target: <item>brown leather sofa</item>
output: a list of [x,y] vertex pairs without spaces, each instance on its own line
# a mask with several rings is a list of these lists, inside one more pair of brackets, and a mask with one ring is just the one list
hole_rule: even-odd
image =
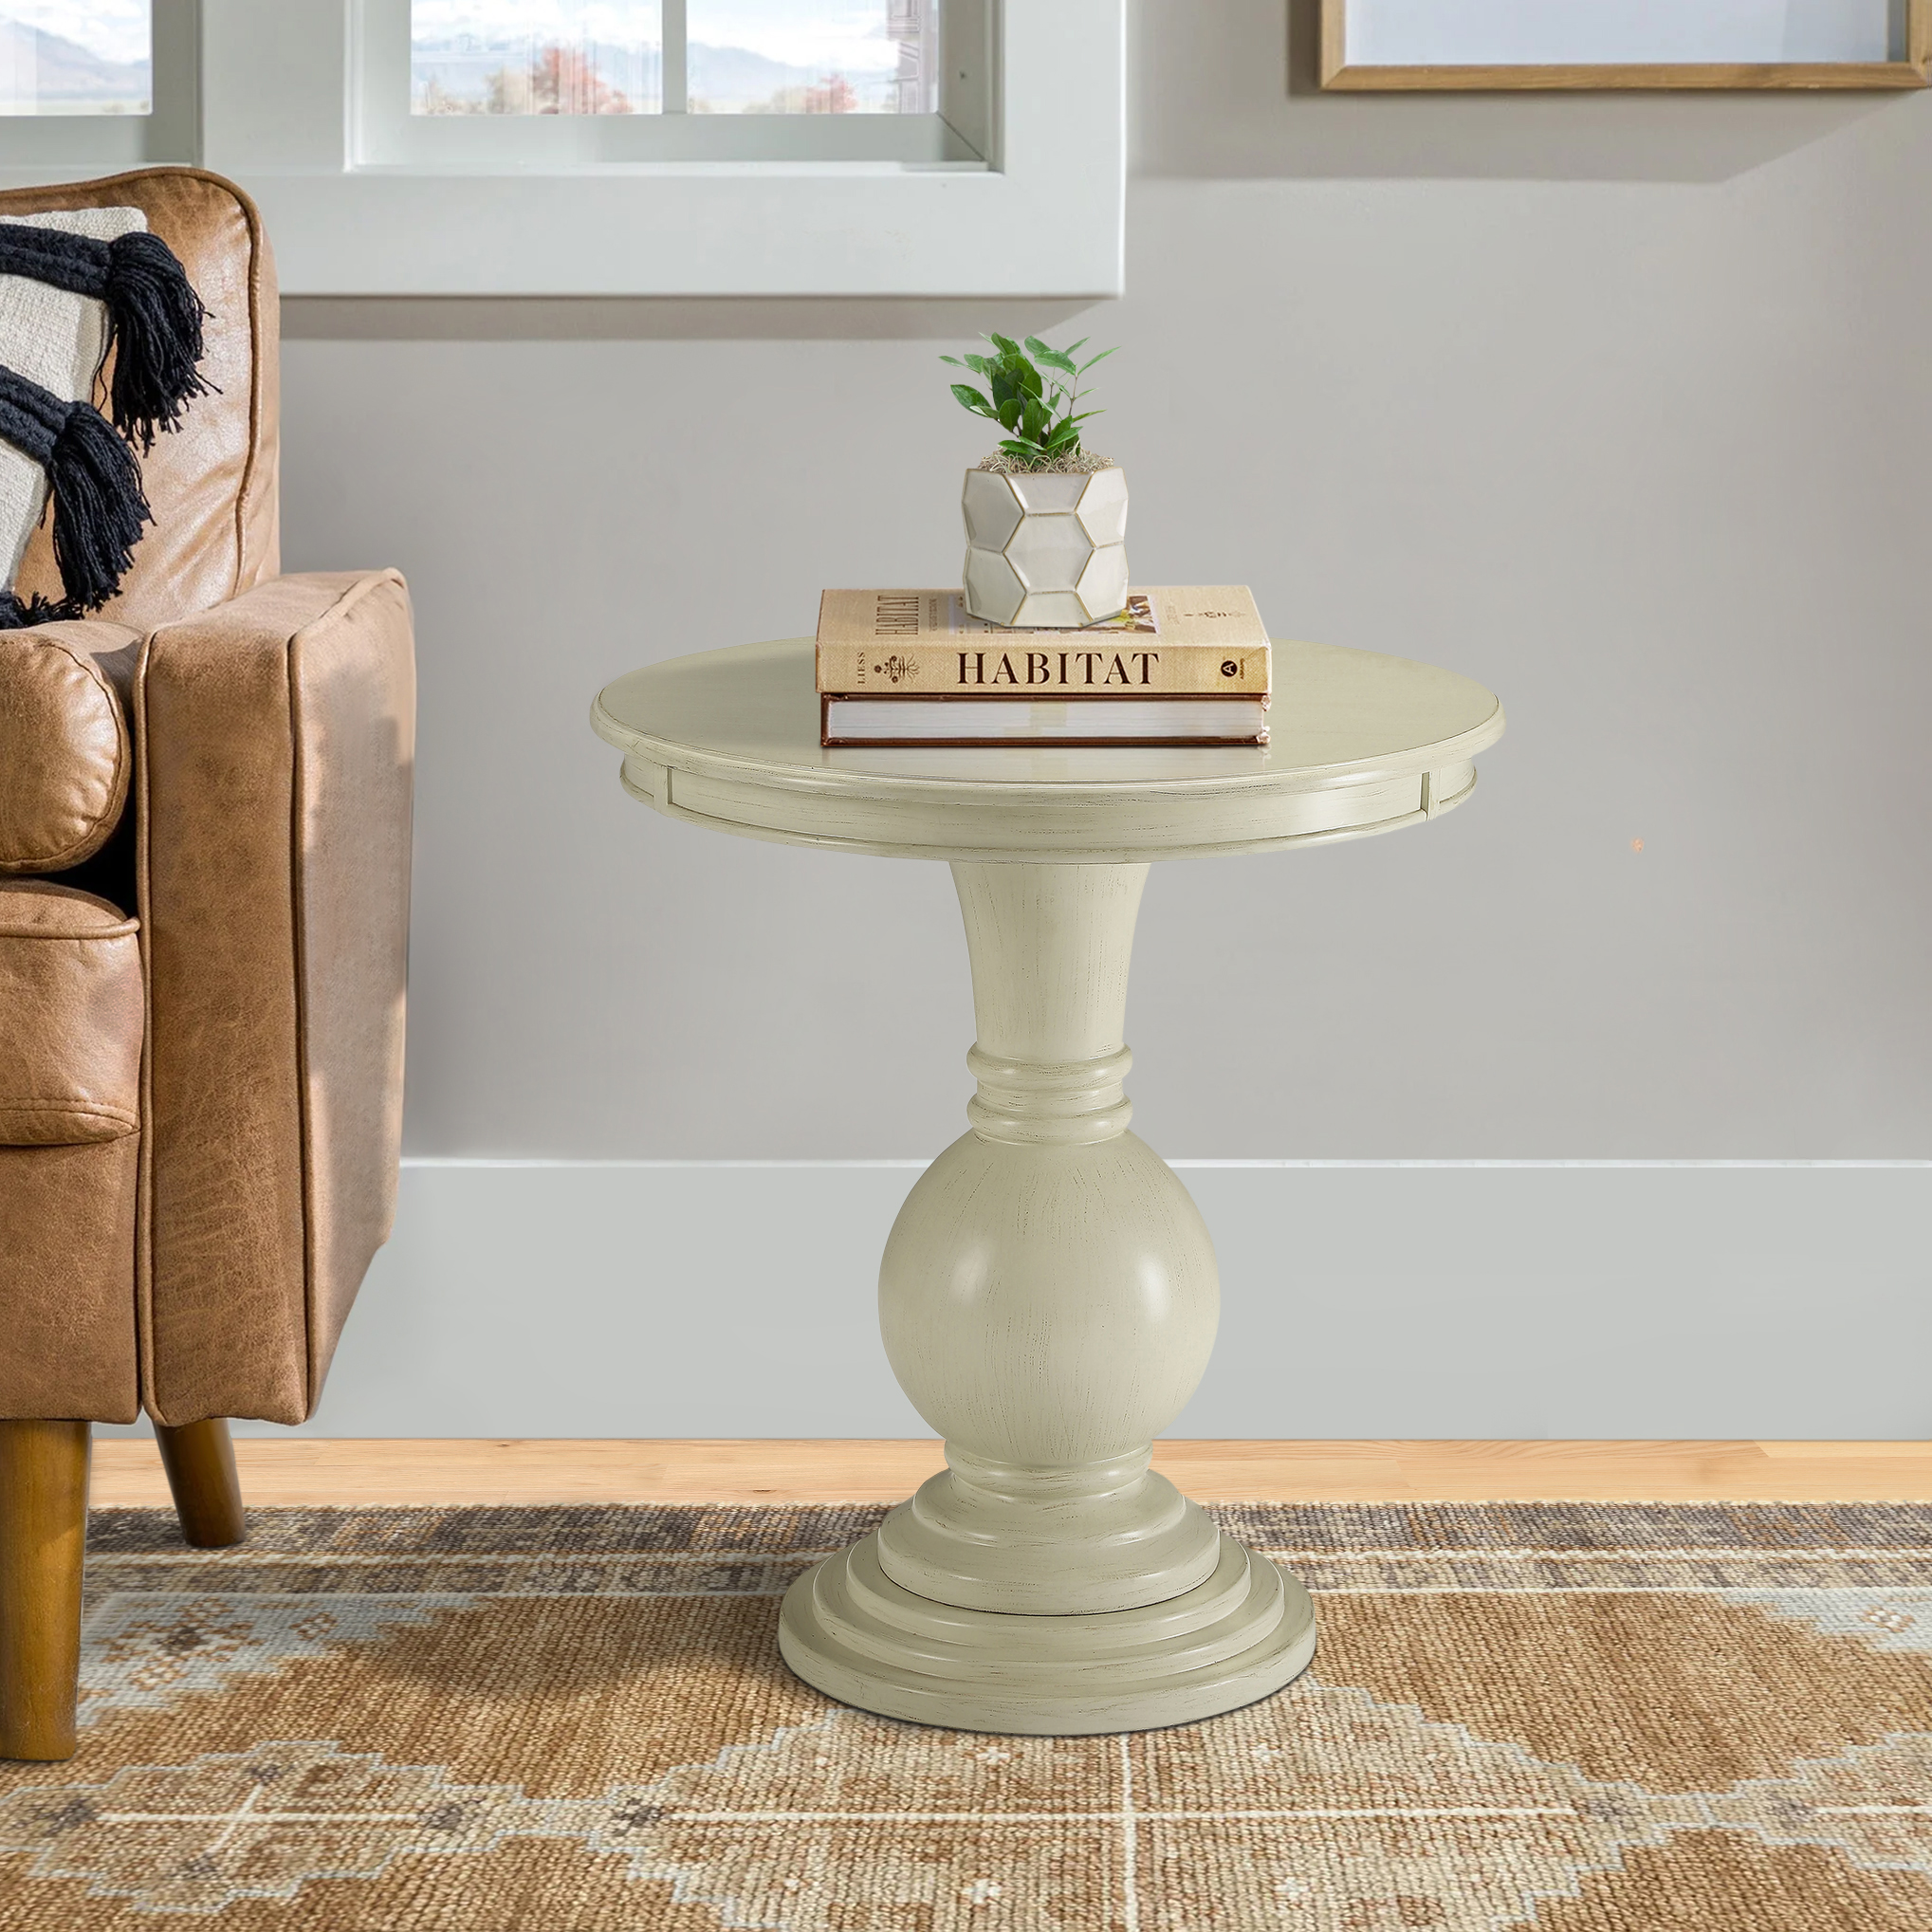
[[[278,574],[278,301],[271,256],[254,207],[233,186],[199,170],[158,167],[96,182],[0,193],[0,212],[134,204],[179,256],[212,315],[202,370],[215,387],[142,462],[154,519],[116,600],[92,618],[0,633],[0,1757],[60,1758],[72,1753],[90,1423],[154,1417],[185,1534],[207,1546],[239,1540],[243,1527],[226,1417],[299,1423],[314,1409],[344,1317],[393,1216],[400,1111],[414,722],[413,618],[396,573]],[[61,594],[45,521],[21,571],[19,593]]]

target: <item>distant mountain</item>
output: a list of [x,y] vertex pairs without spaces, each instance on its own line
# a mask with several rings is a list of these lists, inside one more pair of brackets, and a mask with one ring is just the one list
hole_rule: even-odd
[[25,81],[31,74],[34,95],[43,109],[122,106],[124,111],[144,112],[151,96],[151,64],[110,63],[72,41],[0,13],[0,60],[9,59],[15,74]]
[[[826,68],[790,66],[746,48],[690,43],[687,50],[688,92],[693,99],[764,101],[785,87],[822,81]],[[855,71],[847,77],[856,80],[896,69],[897,49],[887,42],[877,68]]]
[[[490,94],[491,77],[504,71],[524,72],[532,58],[531,37],[492,40],[467,34],[439,41],[417,39],[412,45],[413,85],[420,91],[433,84],[454,101],[481,101]],[[609,84],[635,101],[655,99],[661,88],[661,60],[657,47],[593,40],[569,44],[586,56],[592,68]]]
[[747,48],[690,43],[687,49],[687,92],[695,99],[764,100],[789,84],[798,84],[807,78],[806,74]]
[[[783,89],[823,80],[823,69],[791,66],[745,47],[712,46],[693,42],[687,48],[688,92],[692,99],[727,102],[764,102]],[[440,40],[415,40],[412,46],[412,68],[419,88],[433,81],[456,99],[476,99],[488,91],[488,75],[507,65],[517,66],[529,59],[529,38],[493,39],[466,34]],[[653,95],[658,86],[659,60],[656,48],[593,41],[584,47],[598,69],[614,85],[641,96]],[[849,78],[874,80],[896,68],[896,49],[886,44],[877,68],[855,71]]]

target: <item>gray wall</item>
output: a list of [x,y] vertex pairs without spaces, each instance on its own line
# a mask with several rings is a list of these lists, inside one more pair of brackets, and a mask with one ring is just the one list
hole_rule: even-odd
[[1925,504],[1932,500],[1932,99],[1359,99],[1312,93],[1303,11],[1289,41],[1279,0],[1140,0],[1133,9],[1128,297],[1097,307],[907,304],[287,304],[285,542],[290,568],[396,561],[417,597],[422,700],[408,1139],[415,1152],[717,1158],[927,1156],[961,1130],[971,1013],[958,919],[943,867],[810,854],[694,833],[628,802],[584,713],[599,684],[643,660],[811,628],[821,584],[946,582],[958,569],[957,478],[984,439],[948,399],[937,354],[981,327],[1025,324],[1117,342],[1095,440],[1130,469],[1133,569],[1142,581],[1249,580],[1276,632],[1429,658],[1486,681],[1512,717],[1469,808],[1426,830],[1315,852],[1157,868],[1146,896],[1130,1018],[1138,1129],[1168,1154],[1200,1157],[1894,1157],[1930,1154],[1923,746],[1932,693]]
[[[1202,1385],[1167,1432],[1182,1438],[1537,1438],[1920,1439],[1932,1432],[1932,1269],[1923,1235],[1932,1214],[1932,1168],[1918,1166],[1188,1165],[1181,1172],[1214,1234],[1222,1285],[1219,1342]],[[913,1165],[450,1165],[406,1167],[396,1237],[377,1258],[308,1433],[327,1437],[910,1437],[929,1432],[891,1376],[872,1286],[890,1224],[920,1170]]]

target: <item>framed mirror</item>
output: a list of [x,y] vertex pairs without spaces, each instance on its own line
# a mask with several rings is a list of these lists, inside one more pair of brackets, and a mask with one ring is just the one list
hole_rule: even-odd
[[1924,87],[1932,65],[1932,0],[1321,0],[1321,85],[1334,90],[1856,89]]

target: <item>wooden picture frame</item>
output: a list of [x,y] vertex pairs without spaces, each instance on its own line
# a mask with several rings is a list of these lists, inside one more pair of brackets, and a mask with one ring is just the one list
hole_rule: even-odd
[[1434,64],[1374,64],[1349,59],[1347,25],[1351,0],[1320,0],[1320,86],[1331,91],[1846,90],[1918,89],[1932,84],[1932,0],[1903,0],[1902,57],[1877,61],[1815,62]]

